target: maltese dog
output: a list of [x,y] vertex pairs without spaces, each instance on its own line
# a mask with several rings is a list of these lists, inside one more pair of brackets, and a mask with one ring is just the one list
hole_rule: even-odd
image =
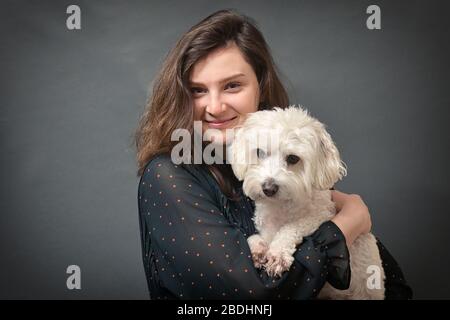
[[[310,235],[323,223],[332,219],[336,212],[335,206],[332,201],[330,188],[346,174],[345,164],[341,160],[337,149],[324,125],[300,107],[292,106],[285,109],[276,107],[271,110],[258,111],[250,114],[242,125],[236,128],[230,149],[232,169],[236,177],[243,182],[243,190],[246,195],[255,201],[254,223],[258,233],[249,237],[248,242],[256,268],[264,268],[270,276],[280,276],[285,271],[289,270],[294,260],[293,254],[303,238]],[[374,235],[369,233],[359,236],[349,248],[350,257],[351,279],[349,288],[345,290],[337,290],[327,282],[318,295],[319,299],[384,299],[384,281],[385,277],[380,256]],[[375,273],[378,272],[378,281],[369,282]]]

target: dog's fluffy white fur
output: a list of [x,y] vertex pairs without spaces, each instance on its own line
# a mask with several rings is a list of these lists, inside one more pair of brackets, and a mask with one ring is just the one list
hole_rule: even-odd
[[[329,189],[346,174],[346,168],[333,141],[322,123],[309,115],[302,107],[291,106],[285,109],[277,108],[251,113],[241,127],[236,128],[233,142],[230,146],[231,164],[236,177],[243,182],[243,192],[256,202],[254,221],[258,233],[248,238],[248,242],[256,268],[262,267],[272,276],[279,276],[291,266],[294,260],[293,255],[303,238],[310,235],[324,222],[332,219],[336,212]],[[351,273],[350,287],[346,290],[337,290],[327,282],[317,297],[325,299],[384,299],[384,272],[375,237],[370,233],[358,237],[349,248]],[[379,288],[369,288],[367,279],[372,274],[368,272],[368,266],[376,266],[380,273]]]

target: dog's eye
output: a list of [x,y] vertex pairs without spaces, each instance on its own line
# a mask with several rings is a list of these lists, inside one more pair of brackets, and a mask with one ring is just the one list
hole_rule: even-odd
[[295,164],[301,159],[298,156],[294,155],[288,155],[286,158],[286,162],[289,164]]
[[257,157],[260,158],[264,158],[266,154],[265,153],[262,149],[258,148],[256,149]]

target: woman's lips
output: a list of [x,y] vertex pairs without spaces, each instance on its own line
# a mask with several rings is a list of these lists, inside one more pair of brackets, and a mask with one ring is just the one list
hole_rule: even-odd
[[210,127],[215,128],[222,128],[228,126],[233,120],[237,118],[237,116],[236,116],[232,118],[224,121],[206,121]]

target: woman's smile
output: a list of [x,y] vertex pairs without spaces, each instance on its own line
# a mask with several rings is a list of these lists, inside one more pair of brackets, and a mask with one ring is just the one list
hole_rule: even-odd
[[237,120],[237,116],[234,116],[234,117],[226,119],[222,119],[214,120],[211,121],[205,120],[209,127],[217,129],[220,129],[229,127],[229,125],[233,123],[236,118]]

